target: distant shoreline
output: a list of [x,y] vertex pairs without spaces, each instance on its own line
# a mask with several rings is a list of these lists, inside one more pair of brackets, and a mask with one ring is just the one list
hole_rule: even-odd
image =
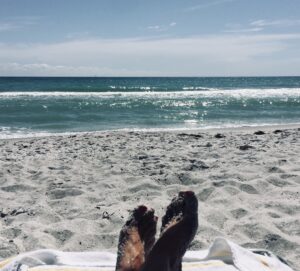
[[9,76],[1,75],[0,78],[126,78],[177,78],[273,78],[280,77],[278,78],[295,77],[300,77],[300,75],[251,75],[247,76],[233,75],[228,76],[230,75],[202,76],[195,75],[193,76],[70,76],[57,76],[59,75],[53,76],[29,76],[19,75]]
[[144,134],[163,133],[161,134],[172,133],[198,133],[223,132],[230,132],[234,133],[245,132],[253,132],[259,130],[270,132],[273,130],[282,129],[300,129],[300,123],[296,123],[294,124],[286,124],[264,125],[255,125],[251,126],[231,127],[201,128],[192,129],[194,128],[177,128],[171,129],[157,128],[141,129],[137,128],[127,129],[113,129],[109,130],[89,131],[70,132],[54,133],[38,133],[35,135],[23,135],[19,137],[17,136],[7,137],[1,138],[1,132],[0,135],[0,141],[7,140],[32,139],[36,138],[63,137],[87,135],[89,136],[96,135],[94,136],[105,134],[125,134],[134,132]]

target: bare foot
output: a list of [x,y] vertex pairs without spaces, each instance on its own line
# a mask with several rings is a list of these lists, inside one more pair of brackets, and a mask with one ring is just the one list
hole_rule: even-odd
[[166,213],[162,220],[162,225],[160,237],[149,254],[142,269],[144,271],[181,271],[181,266],[182,258],[195,235],[198,227],[198,202],[195,194],[191,191],[179,192],[178,196],[173,199],[167,208]]
[[117,271],[139,271],[145,260],[155,241],[156,226],[157,222],[157,218],[154,214],[154,210],[150,209],[148,210],[146,206],[140,206],[135,209],[134,210],[129,218],[126,222],[121,231],[119,237],[118,252],[116,268]]

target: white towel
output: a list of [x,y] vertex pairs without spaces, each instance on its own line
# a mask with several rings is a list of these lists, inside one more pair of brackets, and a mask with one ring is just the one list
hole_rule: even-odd
[[[266,251],[266,255],[257,254],[250,250],[244,248],[230,241],[223,238],[217,238],[208,250],[194,251],[188,251],[185,255],[183,261],[183,271],[237,271],[294,271],[283,263],[275,256],[270,252]],[[116,259],[116,254],[107,252],[63,252],[55,250],[39,250],[22,254],[15,257],[0,262],[0,271],[110,271],[114,270]]]

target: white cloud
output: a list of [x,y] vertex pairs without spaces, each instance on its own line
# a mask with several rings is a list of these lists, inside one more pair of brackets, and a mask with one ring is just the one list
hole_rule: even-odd
[[13,63],[4,63],[0,64],[0,74],[7,74],[14,76],[22,75],[23,76],[30,76],[34,75],[39,76],[98,76],[120,74],[124,76],[129,76],[134,73],[136,76],[143,75],[145,71],[129,71],[125,69],[113,69],[105,67],[87,66],[73,66],[55,65],[51,65],[44,63],[35,63],[23,64],[15,62]]
[[163,27],[162,26],[156,25],[150,25],[152,26],[148,26],[147,29],[152,30],[159,30]]
[[147,27],[148,30],[152,30],[160,32],[166,31],[173,27],[174,27],[178,24],[176,22],[172,22],[167,25],[152,25]]
[[259,32],[263,30],[264,29],[260,27],[257,27],[253,28],[234,28],[226,30],[225,30],[222,32],[229,33],[244,33],[255,32]]
[[23,29],[25,27],[36,24],[40,18],[41,17],[33,16],[19,16],[15,17],[11,17],[6,19],[7,20],[0,21],[0,32],[14,31],[19,29]]
[[206,8],[213,6],[215,6],[228,3],[236,1],[237,0],[217,0],[213,1],[212,0],[208,1],[204,3],[194,6],[186,8],[185,11],[189,12],[198,10]]
[[179,38],[141,39],[100,39],[78,40],[48,44],[13,44],[0,43],[0,75],[78,75],[116,76],[155,75],[159,76],[172,75],[192,76],[197,75],[244,75],[293,74],[300,70],[300,61],[289,61],[299,57],[299,52],[300,34],[289,34],[265,35],[261,34],[243,35],[223,34],[225,35],[214,36]]
[[259,27],[274,26],[286,26],[284,27],[291,26],[295,26],[300,25],[300,21],[299,19],[295,20],[289,19],[283,19],[281,20],[257,20],[250,23],[250,25]]
[[259,32],[264,30],[265,28],[270,27],[284,27],[295,26],[300,25],[300,20],[284,19],[280,20],[256,20],[249,23],[246,27],[240,24],[228,24],[226,25],[227,29],[222,32],[231,33],[240,33],[255,32]]

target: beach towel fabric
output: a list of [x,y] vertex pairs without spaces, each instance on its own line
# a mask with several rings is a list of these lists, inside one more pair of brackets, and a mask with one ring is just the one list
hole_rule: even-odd
[[[275,255],[268,251],[257,254],[250,250],[244,248],[230,241],[223,238],[217,238],[208,250],[194,251],[188,251],[185,255],[183,261],[183,271],[273,271],[293,271],[290,267],[281,262]],[[44,249],[18,255],[18,256],[7,259],[0,262],[0,271],[111,271],[115,269],[116,258],[116,254],[105,252],[64,252],[53,250]]]

